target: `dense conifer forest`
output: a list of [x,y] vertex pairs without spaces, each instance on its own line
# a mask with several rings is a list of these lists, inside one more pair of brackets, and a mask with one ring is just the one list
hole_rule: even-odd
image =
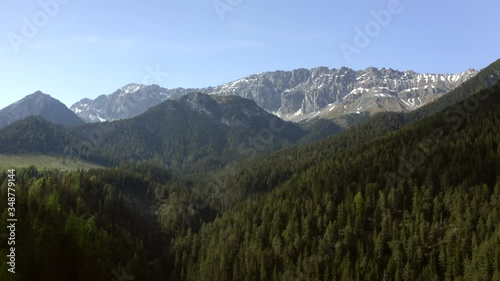
[[[130,138],[132,150],[120,152],[120,144],[108,139],[104,150],[97,150],[87,157],[108,164],[110,168],[73,171],[41,170],[33,167],[16,170],[16,212],[19,219],[16,226],[16,275],[7,273],[9,248],[3,238],[0,247],[0,280],[111,280],[118,271],[139,280],[246,280],[250,281],[281,280],[473,280],[500,281],[500,85],[493,86],[492,76],[498,74],[498,62],[435,103],[408,114],[383,113],[327,139],[298,146],[304,129],[290,125],[266,148],[252,157],[234,160],[229,152],[242,137],[243,131],[234,130],[225,135],[231,141],[199,137],[193,140],[207,143],[203,151],[183,150],[187,153],[172,158],[192,157],[193,161],[177,165],[138,156],[159,151],[148,150],[150,138]],[[72,130],[51,124],[39,118],[29,118],[3,130],[0,138],[3,148],[52,153],[70,151],[81,137]],[[0,202],[8,202],[9,174],[3,170],[0,174]],[[7,229],[8,206],[0,205],[0,229]],[[112,125],[139,130],[133,119]],[[202,123],[191,131],[220,129]],[[163,147],[192,145],[179,138],[178,142]],[[330,124],[319,124],[318,128],[340,129]],[[197,167],[185,173],[187,163]],[[110,125],[100,124],[96,128],[109,129]],[[285,148],[270,154],[265,152]],[[132,157],[135,161],[120,161]]]

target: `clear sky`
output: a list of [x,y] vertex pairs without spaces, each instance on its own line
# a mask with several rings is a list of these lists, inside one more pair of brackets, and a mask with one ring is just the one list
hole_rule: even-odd
[[270,1],[248,0],[145,0],[141,1],[121,0],[58,0],[22,1],[6,0],[0,2],[0,80],[1,86],[0,109],[39,89],[60,100],[68,106],[85,97],[94,98],[102,94],[108,94],[129,83],[158,84],[166,88],[213,86],[252,74],[267,71],[324,66],[335,68],[345,66],[360,70],[370,66],[436,73],[458,73],[470,68],[481,69],[500,57],[500,39],[498,35],[500,3],[496,0],[457,1],[445,0],[399,0],[348,0]]

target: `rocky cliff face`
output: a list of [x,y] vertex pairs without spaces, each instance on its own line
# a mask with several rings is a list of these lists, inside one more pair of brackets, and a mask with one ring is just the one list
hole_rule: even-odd
[[362,71],[356,71],[348,68],[330,69],[324,66],[312,69],[299,69],[291,71],[283,71],[267,72],[253,75],[215,87],[199,89],[167,89],[154,85],[149,86],[134,84],[128,85],[107,96],[103,95],[94,100],[84,99],[72,106],[72,110],[85,121],[90,122],[108,121],[133,117],[168,99],[176,99],[188,93],[197,92],[220,96],[234,95],[253,100],[259,106],[283,119],[298,122],[320,117],[326,118],[355,113],[375,113],[381,111],[411,111],[436,99],[463,83],[479,72],[471,69],[460,74],[421,74],[411,71],[400,71],[383,68],[368,68]]
[[383,68],[369,68],[363,71],[356,71],[347,68],[331,69],[320,67],[309,70],[301,69],[287,72],[283,71],[269,72],[251,76],[213,88],[207,88],[202,91],[215,95],[238,95],[255,101],[260,106],[286,120],[301,121],[318,116],[323,117],[364,112],[373,113],[381,111],[411,111],[438,98],[466,81],[479,72],[471,69],[462,73],[453,75],[437,74],[421,74],[410,71],[405,72]]
[[73,105],[70,109],[87,122],[100,122],[131,118],[143,113],[150,108],[168,99],[176,99],[190,92],[196,91],[196,89],[185,89],[181,88],[173,89],[166,89],[156,85],[150,85],[130,84],[121,88],[109,95],[102,95],[93,100],[89,99],[83,99]]

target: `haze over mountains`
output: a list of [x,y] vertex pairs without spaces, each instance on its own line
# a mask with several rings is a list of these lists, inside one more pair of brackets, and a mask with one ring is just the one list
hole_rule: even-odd
[[199,89],[167,89],[154,85],[130,84],[109,95],[101,95],[96,100],[84,99],[71,106],[71,110],[87,122],[99,122],[130,118],[138,115],[150,107],[168,99],[174,99],[191,92],[200,92],[212,95],[236,95],[253,100],[261,107],[285,120],[300,122],[313,119],[317,117],[331,118],[349,114],[374,113],[383,111],[406,112],[416,109],[440,97],[477,74],[476,70],[470,69],[462,73],[452,75],[438,74],[421,74],[410,71],[405,72],[384,68],[368,68],[363,71],[356,71],[348,68],[332,69],[325,67],[309,69],[298,69],[291,71],[283,71],[267,72],[248,76],[241,79],[218,86]]

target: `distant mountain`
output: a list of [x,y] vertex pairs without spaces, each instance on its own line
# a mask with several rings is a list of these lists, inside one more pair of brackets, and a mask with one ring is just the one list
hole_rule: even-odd
[[79,139],[96,136],[97,142],[89,156],[109,160],[113,163],[152,161],[176,170],[193,171],[210,169],[234,160],[240,160],[271,151],[293,144],[309,132],[292,123],[285,122],[260,108],[252,101],[237,97],[219,97],[196,93],[192,93],[175,100],[168,100],[131,119],[101,124],[86,125],[78,130],[76,134]]
[[130,84],[121,88],[109,95],[102,95],[94,100],[88,99],[83,99],[71,106],[71,110],[87,122],[92,123],[96,122],[111,121],[131,118],[143,113],[150,108],[168,99],[176,99],[188,93],[198,91],[195,89],[185,89],[181,88],[173,89],[166,89],[156,85],[149,86],[137,84]]
[[440,97],[477,74],[476,70],[471,69],[460,74],[420,74],[413,71],[400,71],[383,68],[368,68],[363,71],[356,71],[348,68],[332,69],[324,67],[309,69],[298,69],[291,71],[266,72],[253,75],[215,87],[209,87],[201,89],[167,89],[154,85],[149,86],[134,84],[128,85],[107,96],[103,95],[94,100],[85,99],[71,106],[72,110],[86,122],[97,122],[131,118],[168,99],[175,99],[188,93],[195,92],[224,96],[235,95],[253,100],[261,107],[285,120],[300,122],[318,118],[337,118],[354,114],[370,114],[383,111],[406,112],[414,110]]
[[[196,171],[211,169],[232,161],[245,159],[291,145],[303,140],[312,141],[324,136],[315,131],[312,137],[305,138],[315,128],[308,130],[290,122],[286,122],[258,107],[255,102],[239,97],[212,96],[199,93],[192,93],[175,100],[168,100],[131,119],[100,123],[88,124],[74,128],[66,128],[48,123],[36,118],[19,121],[14,125],[0,131],[0,153],[49,153],[57,155],[67,154],[105,165],[130,164],[144,162],[151,162],[177,170]],[[334,132],[338,128],[329,126],[329,131]],[[27,139],[21,144],[17,143],[19,139]],[[61,140],[56,142],[47,143],[47,140]]]
[[17,121],[30,116],[40,116],[53,123],[72,126],[73,125],[80,125],[84,123],[75,113],[70,110],[62,103],[58,100],[53,98],[49,95],[47,95],[39,91],[27,96],[19,101],[1,110],[0,111],[0,129]]
[[395,112],[406,112],[414,110],[426,104],[435,100],[477,74],[476,70],[471,69],[463,73],[451,75],[437,74],[420,74],[413,71],[400,71],[383,68],[368,68],[363,71],[356,71],[348,68],[332,69],[324,67],[320,67],[312,69],[299,69],[291,71],[276,71],[253,75],[213,88],[208,88],[203,91],[216,95],[236,95],[255,100],[258,105],[286,120],[303,121],[318,117],[328,118],[350,114],[373,113],[386,111]]

